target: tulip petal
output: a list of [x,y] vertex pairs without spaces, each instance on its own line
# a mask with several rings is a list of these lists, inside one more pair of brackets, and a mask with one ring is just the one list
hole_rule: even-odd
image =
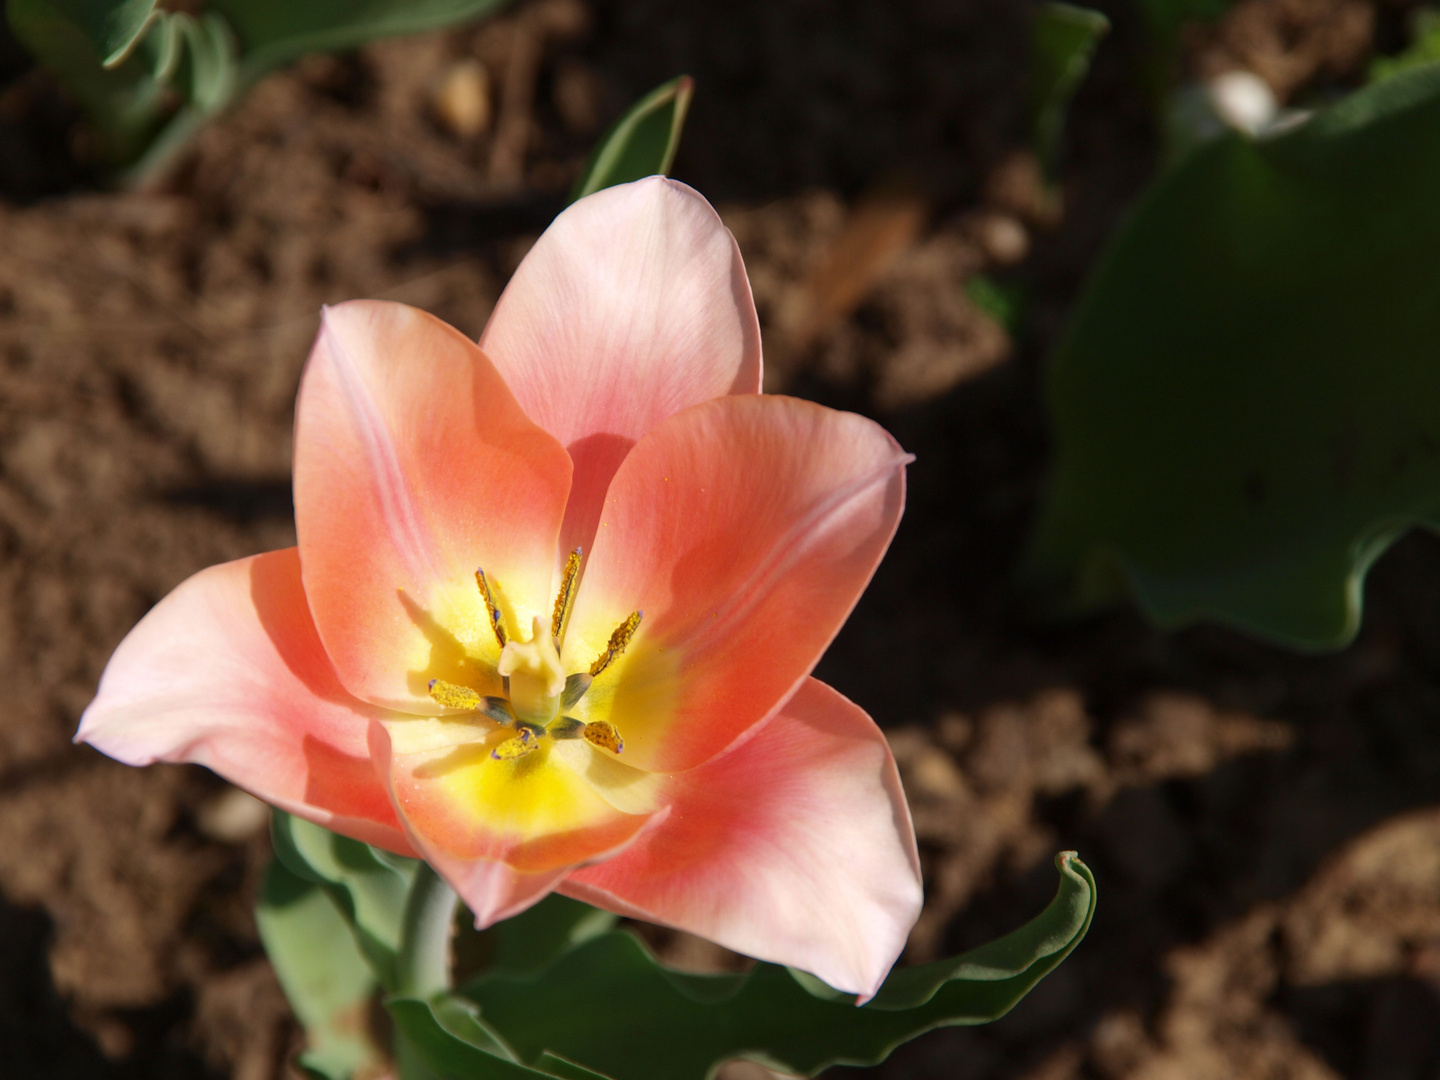
[[[376,721],[370,729],[370,750],[398,808],[410,842],[466,903],[481,928],[522,911],[549,893],[577,863],[610,857],[667,817],[665,807],[638,814],[620,813],[587,793],[579,777],[566,776],[566,762],[537,761],[543,775],[530,777],[529,788],[507,801],[494,783],[486,785],[480,771],[512,773],[513,763],[482,761],[488,745],[467,761],[446,763],[448,775],[426,775],[426,764],[436,760],[424,754],[397,754],[395,745],[411,738],[401,723]],[[555,831],[557,817],[570,829]]]
[[643,610],[643,621],[622,655],[594,681],[573,712],[582,721],[611,721],[625,741],[624,761],[643,770],[674,771],[695,767],[724,750],[782,703],[809,673],[858,599],[896,529],[904,501],[904,466],[910,459],[884,430],[868,419],[791,398],[753,395],[718,398],[671,417],[639,442],[614,477],[592,553],[583,573],[562,653],[567,671],[581,670],[606,649],[610,634],[632,611]]
[[350,696],[341,685],[319,639],[307,607],[296,549],[292,548],[207,568],[186,580],[157,605],[122,641],[104,671],[96,698],[84,712],[76,738],[129,765],[146,765],[158,760],[202,764],[265,801],[329,829],[402,854],[413,855],[370,757],[366,733],[376,709]]
[[294,486],[299,547],[306,593],[322,640],[345,687],[358,697],[392,709],[425,714],[439,712],[425,690],[434,677],[488,693],[500,692],[492,671],[499,652],[474,576],[481,566],[495,586],[512,633],[550,610],[556,541],[569,489],[571,465],[561,445],[526,418],[501,377],[478,347],[452,328],[421,311],[394,303],[359,301],[328,308],[303,378],[297,410]]
[[808,970],[838,989],[871,997],[898,956],[922,905],[921,878],[913,828],[892,756],[881,732],[863,711],[823,683],[809,678],[784,708],[745,743],[695,770],[666,777],[666,796],[674,802],[669,820],[609,861],[577,870],[559,887],[562,893],[616,912],[689,931],[747,955]]
[[580,200],[557,217],[526,256],[504,292],[480,340],[529,416],[560,440],[574,460],[575,479],[562,536],[562,552],[590,544],[610,479],[632,445],[656,424],[680,409],[722,395],[760,391],[761,353],[758,319],[737,244],[708,203],[692,189],[659,176],[606,189]]

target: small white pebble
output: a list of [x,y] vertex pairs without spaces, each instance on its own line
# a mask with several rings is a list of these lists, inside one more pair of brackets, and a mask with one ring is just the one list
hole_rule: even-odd
[[1206,94],[1215,113],[1226,125],[1251,135],[1261,134],[1275,119],[1278,109],[1278,103],[1268,84],[1253,72],[1237,70],[1224,73],[1210,80],[1206,86]]
[[1030,239],[1024,224],[1008,214],[995,213],[982,215],[974,224],[973,231],[976,239],[987,256],[995,263],[1002,266],[1012,265],[1021,261],[1029,254]]
[[199,808],[196,821],[199,831],[210,839],[226,843],[242,843],[257,834],[268,825],[270,813],[268,805],[239,788],[229,787],[210,799]]

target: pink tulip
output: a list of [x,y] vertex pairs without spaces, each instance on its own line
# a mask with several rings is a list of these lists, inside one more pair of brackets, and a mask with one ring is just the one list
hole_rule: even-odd
[[901,950],[922,901],[914,835],[893,760],[873,720],[809,673],[849,613],[890,541],[902,511],[907,454],[874,422],[793,398],[760,395],[760,337],[739,249],[706,201],[681,184],[654,178],[596,193],[566,210],[537,242],[506,289],[478,346],[430,315],[398,304],[362,300],[327,309],[300,386],[294,447],[298,547],[214,566],[191,577],[152,610],[117,648],[76,736],[122,762],[197,761],[272,804],[338,832],[431,863],[486,925],[522,910],[553,890],[620,913],[687,930],[753,956],[802,968],[847,992],[871,996]]

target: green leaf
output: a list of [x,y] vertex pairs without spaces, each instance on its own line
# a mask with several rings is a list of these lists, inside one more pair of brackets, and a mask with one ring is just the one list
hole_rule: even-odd
[[300,0],[209,0],[208,9],[223,14],[241,41],[244,59],[242,83],[247,85],[264,74],[307,53],[336,51],[356,47],[372,40],[436,29],[480,17],[501,6],[504,0]]
[[593,151],[571,193],[572,202],[601,189],[652,175],[668,173],[675,155],[693,92],[693,80],[687,76],[681,76],[656,88],[639,101],[607,131]]
[[607,1080],[611,1079],[557,1055],[542,1053],[532,1067],[520,1063],[481,1018],[475,1004],[453,995],[438,995],[430,999],[407,996],[390,998],[386,1003],[397,1032],[397,1052],[401,1080],[530,1080],[541,1077],[569,1080]]
[[1002,326],[1013,335],[1019,331],[1026,303],[1026,297],[1023,289],[1013,284],[1002,284],[989,275],[981,273],[974,275],[967,280],[964,287],[967,297],[983,312]]
[[524,1063],[551,1068],[556,1057],[617,1080],[652,1080],[659,1060],[672,1080],[704,1080],[717,1063],[736,1057],[750,1057],[786,1073],[811,1075],[834,1063],[870,1064],[884,1059],[895,1046],[937,1026],[985,1023],[1004,1014],[1073,949],[1087,930],[1096,901],[1093,877],[1072,852],[1056,858],[1061,874],[1058,896],[1041,916],[1012,934],[965,956],[894,972],[872,1002],[860,1008],[811,977],[799,977],[784,968],[761,963],[744,975],[691,975],[663,968],[633,934],[605,933],[564,954],[555,964],[528,978],[488,973],[468,984],[463,992],[477,1002],[488,1029]]
[[322,885],[352,924],[360,947],[385,989],[396,989],[400,983],[397,963],[404,935],[407,900],[421,864],[416,860],[390,855],[277,810],[272,815],[272,838],[278,859],[295,875]]
[[83,33],[100,63],[107,68],[116,66],[127,57],[154,20],[162,16],[155,10],[156,0],[44,0],[43,6],[48,9],[52,17],[73,25]]
[[[100,138],[100,149],[112,164],[123,166],[157,159],[157,149],[174,147],[232,99],[239,77],[235,40],[224,20],[208,11],[197,18],[183,12],[152,11],[153,3],[82,3],[77,0],[10,0],[6,10],[13,33],[43,64],[53,71],[81,106]],[[115,33],[108,33],[104,13],[113,14]]]
[[106,156],[131,179],[139,179],[167,160],[207,119],[229,104],[234,95],[277,67],[310,52],[350,48],[378,38],[426,30],[477,17],[501,5],[501,0],[208,0],[200,15],[158,10],[154,0],[8,0],[5,13],[18,40],[64,83],[100,134]]
[[1034,150],[1047,176],[1053,176],[1058,162],[1065,115],[1070,101],[1088,71],[1095,51],[1110,28],[1109,20],[1102,13],[1053,0],[1039,8],[1032,32],[1031,81],[1031,101]]
[[546,967],[566,951],[611,929],[617,920],[615,915],[557,894],[552,894],[520,914],[500,922],[485,932],[491,939],[492,949],[486,968],[487,975],[504,974],[529,974]]
[[1207,22],[1217,20],[1236,0],[1134,0],[1146,23],[1157,37],[1168,39],[1178,34],[1185,23],[1195,21]]
[[1380,81],[1409,70],[1440,59],[1440,11],[1432,7],[1423,7],[1412,10],[1410,17],[1410,44],[1401,52],[1393,56],[1377,57],[1370,65],[1369,76],[1372,81]]
[[1231,133],[1194,152],[1150,193],[1096,270],[1048,374],[1047,396],[1055,427],[1056,462],[1026,565],[1032,582],[1064,588],[1069,606],[1085,608],[1111,599],[1127,583],[1146,613],[1166,627],[1208,617],[1299,648],[1339,647],[1352,638],[1360,621],[1363,577],[1373,560],[1410,525],[1440,526],[1440,184],[1440,65],[1429,65],[1364,89],[1289,133],[1255,142]]
[[348,921],[322,886],[295,875],[278,859],[267,869],[256,911],[257,924],[263,944],[295,1014],[305,1029],[308,1047],[299,1060],[313,1075],[328,1080],[348,1080],[354,1071],[377,1061],[379,1056],[367,1032],[368,1005],[376,984],[367,962],[360,953]]

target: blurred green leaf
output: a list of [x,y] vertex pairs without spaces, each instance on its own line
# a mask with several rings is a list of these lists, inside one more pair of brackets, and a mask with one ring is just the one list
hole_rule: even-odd
[[115,66],[129,54],[152,20],[162,16],[155,11],[156,0],[48,0],[47,6],[52,9],[56,16],[75,25],[84,33],[101,62],[106,67]]
[[477,18],[501,6],[506,0],[300,0],[208,0],[208,8],[225,16],[241,42],[244,59],[242,82],[247,85],[267,72],[308,53],[338,51],[383,38],[431,30]]
[[1364,89],[1288,133],[1255,142],[1233,132],[1194,152],[1149,194],[1095,271],[1047,377],[1058,454],[1027,563],[1033,582],[1063,587],[1076,608],[1109,601],[1125,582],[1148,614],[1166,627],[1208,617],[1299,647],[1339,647],[1359,626],[1363,577],[1376,556],[1411,525],[1440,526],[1440,136],[1440,66],[1430,64]]
[[1234,4],[1236,0],[1133,0],[1151,31],[1156,37],[1167,40],[1177,36],[1185,23],[1193,21],[1209,22],[1218,19]]
[[1047,176],[1053,176],[1058,163],[1065,116],[1070,101],[1088,71],[1095,51],[1110,28],[1109,20],[1101,13],[1054,0],[1040,6],[1032,31],[1031,80],[1031,103],[1034,150]]
[[668,173],[677,150],[686,115],[693,93],[693,80],[687,76],[681,76],[656,88],[638,102],[608,130],[592,152],[571,193],[572,202],[601,189],[652,175]]
[[255,914],[261,938],[288,1001],[306,1032],[307,1048],[299,1061],[312,1075],[327,1080],[348,1080],[354,1071],[378,1061],[378,1053],[367,1032],[368,1007],[377,983],[352,934],[349,923],[323,886],[294,874],[277,858],[267,870]]
[[8,0],[5,13],[18,40],[59,78],[76,99],[100,135],[104,156],[127,177],[139,179],[161,164],[207,120],[266,73],[309,52],[340,50],[379,38],[431,29],[478,17],[501,5],[501,0],[208,0],[198,14],[157,9],[154,0]]
[[[762,962],[745,975],[690,975],[663,968],[636,937],[626,932],[604,933],[567,952],[551,966],[527,977],[487,972],[461,991],[478,1003],[488,1035],[533,1068],[557,1069],[558,1058],[617,1080],[652,1080],[659,1060],[671,1080],[704,1080],[717,1063],[737,1057],[751,1057],[783,1072],[810,1075],[833,1063],[878,1063],[898,1044],[937,1026],[984,1023],[1002,1016],[1075,947],[1088,927],[1096,901],[1093,877],[1072,852],[1056,858],[1062,876],[1057,897],[1040,917],[1010,935],[962,957],[893,972],[875,999],[861,1008],[813,978]],[[417,1005],[390,1002],[407,1038],[419,1038],[423,1011]]]
[[1370,64],[1369,76],[1372,81],[1380,81],[1409,70],[1440,59],[1440,11],[1433,7],[1420,7],[1410,13],[1410,43],[1403,51],[1393,56],[1378,57]]
[[384,988],[394,990],[399,984],[397,962],[405,931],[405,912],[412,884],[421,865],[418,861],[386,853],[349,838],[343,837],[277,809],[272,815],[272,839],[278,859],[295,875],[322,885],[352,924],[360,947]]
[[1013,335],[1018,331],[1025,306],[1025,292],[1020,286],[1013,284],[1002,284],[989,275],[981,273],[974,275],[967,280],[964,287],[967,297],[982,311]]
[[[152,10],[153,4],[82,2],[78,0],[10,0],[5,11],[15,37],[61,80],[86,113],[100,137],[99,151],[111,164],[122,165],[153,157],[155,146],[173,146],[230,101],[239,80],[236,43],[224,20],[210,12],[197,16]],[[102,17],[108,12],[116,17],[109,23]]]

